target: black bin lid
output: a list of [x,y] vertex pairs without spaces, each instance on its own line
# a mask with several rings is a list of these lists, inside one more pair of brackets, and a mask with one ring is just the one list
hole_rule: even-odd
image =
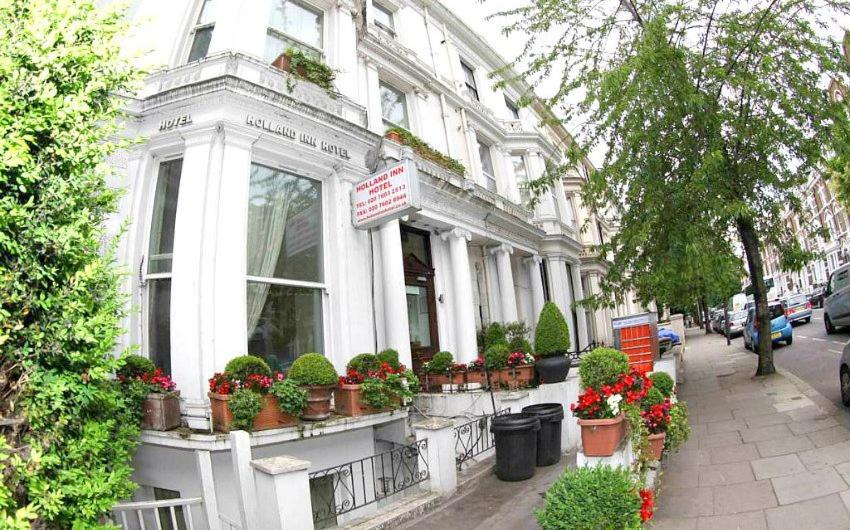
[[540,419],[536,414],[522,413],[516,413],[512,414],[505,414],[494,417],[491,423],[490,431],[494,433],[501,432],[511,432],[528,430],[535,431],[540,430]]
[[550,422],[559,421],[564,418],[564,410],[563,405],[556,403],[542,403],[528,406],[522,408],[522,413],[528,413],[537,415],[541,421],[546,421]]

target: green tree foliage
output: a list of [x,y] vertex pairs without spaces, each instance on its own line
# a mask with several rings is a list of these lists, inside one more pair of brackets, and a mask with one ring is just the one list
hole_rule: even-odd
[[0,0],[0,346],[0,414],[5,420],[0,455],[3,471],[0,486],[0,520],[4,527],[19,527],[29,522],[36,528],[97,528],[104,512],[133,493],[130,462],[136,443],[140,408],[110,378],[123,362],[113,355],[126,299],[119,295],[119,277],[104,227],[105,219],[116,210],[117,194],[105,183],[109,170],[104,161],[121,146],[115,142],[121,105],[118,95],[132,91],[137,75],[118,52],[124,24],[118,10],[98,10],[92,0]]
[[541,311],[535,333],[535,340],[534,349],[537,354],[543,357],[547,357],[559,355],[563,355],[569,350],[570,344],[569,328],[563,315],[557,305],[552,302],[546,302]]
[[[650,2],[610,0],[539,0],[502,14],[510,17],[505,33],[509,39],[519,35],[527,39],[523,53],[512,65],[533,87],[554,76],[562,82],[543,102],[562,111],[569,123],[584,123],[569,151],[574,164],[600,146],[607,151],[600,169],[590,174],[581,199],[592,211],[611,209],[622,220],[622,230],[599,249],[616,257],[602,288],[610,297],[634,287],[645,296],[679,296],[675,286],[710,277],[712,271],[700,264],[713,257],[735,272],[731,247],[721,239],[736,231],[744,249],[762,326],[758,374],[774,372],[761,252],[766,245],[777,249],[783,257],[783,268],[794,271],[810,257],[784,228],[787,214],[801,212],[800,187],[823,159],[823,148],[831,141],[831,128],[839,109],[826,98],[824,76],[847,79],[848,69],[829,30],[834,16],[850,14],[850,2],[839,0],[720,2],[713,0],[661,0]],[[682,262],[685,252],[693,262]]]

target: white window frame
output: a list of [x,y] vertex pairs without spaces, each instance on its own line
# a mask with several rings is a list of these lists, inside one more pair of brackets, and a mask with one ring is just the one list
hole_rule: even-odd
[[[322,282],[315,282],[275,278],[258,277],[246,274],[245,279],[246,290],[249,282],[265,283],[273,285],[316,289],[320,291],[321,296],[322,346],[322,354],[333,362],[334,358],[333,338],[330,331],[333,327],[330,294],[329,277],[332,273],[329,269],[331,261],[327,247],[330,241],[329,222],[326,214],[333,203],[329,198],[330,187],[326,179],[314,174],[308,169],[299,169],[297,154],[293,153],[296,157],[284,160],[279,157],[259,151],[255,151],[249,164],[248,185],[250,189],[250,166],[259,165],[285,172],[319,183],[321,188],[321,216],[322,257],[321,261],[322,271]],[[245,348],[247,348],[247,328]],[[247,310],[247,298],[244,302]],[[247,224],[245,230],[247,235]]]
[[[217,20],[213,20],[212,22],[200,23],[200,18],[203,14],[203,10],[207,3],[207,0],[201,0],[194,16],[194,23],[189,33],[185,51],[185,58],[184,63],[199,61],[205,59],[209,54],[209,47],[203,57],[191,61],[189,60],[196,34],[199,30],[208,29],[209,27],[214,35],[214,33]],[[217,1],[221,2],[224,0],[219,0]]]
[[[477,79],[475,75],[476,69],[467,61],[461,58],[460,60],[461,68],[461,72],[463,76],[463,81],[466,92],[470,98],[480,102],[480,94],[477,85]],[[469,70],[473,83],[471,87],[468,81],[466,70]]]
[[[498,183],[495,172],[496,172],[492,150],[492,144],[488,143],[480,138],[477,138],[479,157],[479,163],[484,181],[484,187],[494,193],[499,193]],[[488,173],[484,170],[484,165],[482,160],[480,159],[481,147],[485,148],[489,158],[492,174]],[[490,189],[489,184],[491,181],[494,189]]]
[[523,152],[513,152],[509,154],[512,160],[515,156],[521,158],[525,169],[526,176],[524,181],[521,181],[517,175],[513,163],[513,159],[511,162],[512,177],[516,183],[520,198],[520,203],[525,206],[527,199],[530,198],[527,184],[530,179],[531,181],[531,169],[527,153]]
[[[139,293],[141,310],[140,335],[141,354],[151,360],[150,343],[150,328],[149,324],[150,312],[149,298],[150,294],[150,282],[165,279],[173,280],[173,257],[176,249],[172,249],[172,268],[171,272],[148,273],[151,233],[156,195],[156,189],[159,182],[159,169],[161,164],[182,158],[185,164],[185,156],[181,146],[179,150],[171,148],[165,153],[153,156],[147,172],[148,180],[151,184],[147,191],[148,195],[146,202],[144,234],[138,273],[140,284]],[[179,205],[179,189],[178,191],[178,209]],[[183,175],[181,170],[181,185]]]
[[413,131],[411,114],[411,107],[409,103],[409,93],[399,88],[395,85],[382,79],[379,79],[379,97],[382,86],[385,86],[401,94],[404,99],[403,104],[405,113],[407,120],[407,125],[398,124],[388,120],[383,115],[383,108],[381,108],[381,116],[382,122],[386,128],[393,126],[402,127],[410,131]]
[[[285,40],[289,40],[312,51],[316,52],[321,60],[325,59],[325,50],[328,40],[328,11],[322,7],[310,2],[303,0],[285,0],[288,2],[298,5],[307,10],[320,15],[322,22],[322,42],[320,48],[316,48],[314,45],[306,43],[295,37],[285,33],[271,25],[271,11],[269,11],[268,20],[266,27],[266,39],[271,33],[276,36]],[[272,0],[271,8],[274,8],[273,2],[279,0]]]
[[520,120],[519,108],[515,101],[506,94],[504,94],[505,106],[509,112],[510,116],[510,119],[515,120]]
[[378,2],[373,1],[372,6],[375,11],[380,11],[387,14],[391,25],[388,27],[384,24],[376,19],[373,12],[372,19],[373,23],[378,27],[389,34],[394,38],[396,37],[395,22],[395,17],[396,13],[385,5]]

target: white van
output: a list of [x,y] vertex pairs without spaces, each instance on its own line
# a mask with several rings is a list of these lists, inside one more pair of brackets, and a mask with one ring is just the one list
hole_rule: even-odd
[[838,326],[850,325],[850,263],[843,265],[837,269],[829,276],[824,295],[824,323],[827,334],[833,334]]

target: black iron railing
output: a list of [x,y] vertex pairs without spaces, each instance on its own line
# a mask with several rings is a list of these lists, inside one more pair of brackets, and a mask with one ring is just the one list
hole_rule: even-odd
[[324,521],[384,499],[422,482],[429,478],[429,469],[427,459],[427,439],[422,439],[410,444],[385,452],[315,472],[309,473],[309,480],[319,482],[319,487],[311,488],[313,497],[313,522]]
[[494,441],[492,433],[490,431],[490,426],[494,417],[509,413],[510,409],[505,408],[493,414],[484,415],[466,423],[459,425],[454,428],[456,458],[456,465],[458,470],[461,470],[463,463],[480,454],[494,447]]
[[598,347],[604,346],[604,343],[591,342],[586,347],[579,350],[567,352],[567,356],[571,359],[571,366],[576,367],[580,364],[582,356],[588,352]]

